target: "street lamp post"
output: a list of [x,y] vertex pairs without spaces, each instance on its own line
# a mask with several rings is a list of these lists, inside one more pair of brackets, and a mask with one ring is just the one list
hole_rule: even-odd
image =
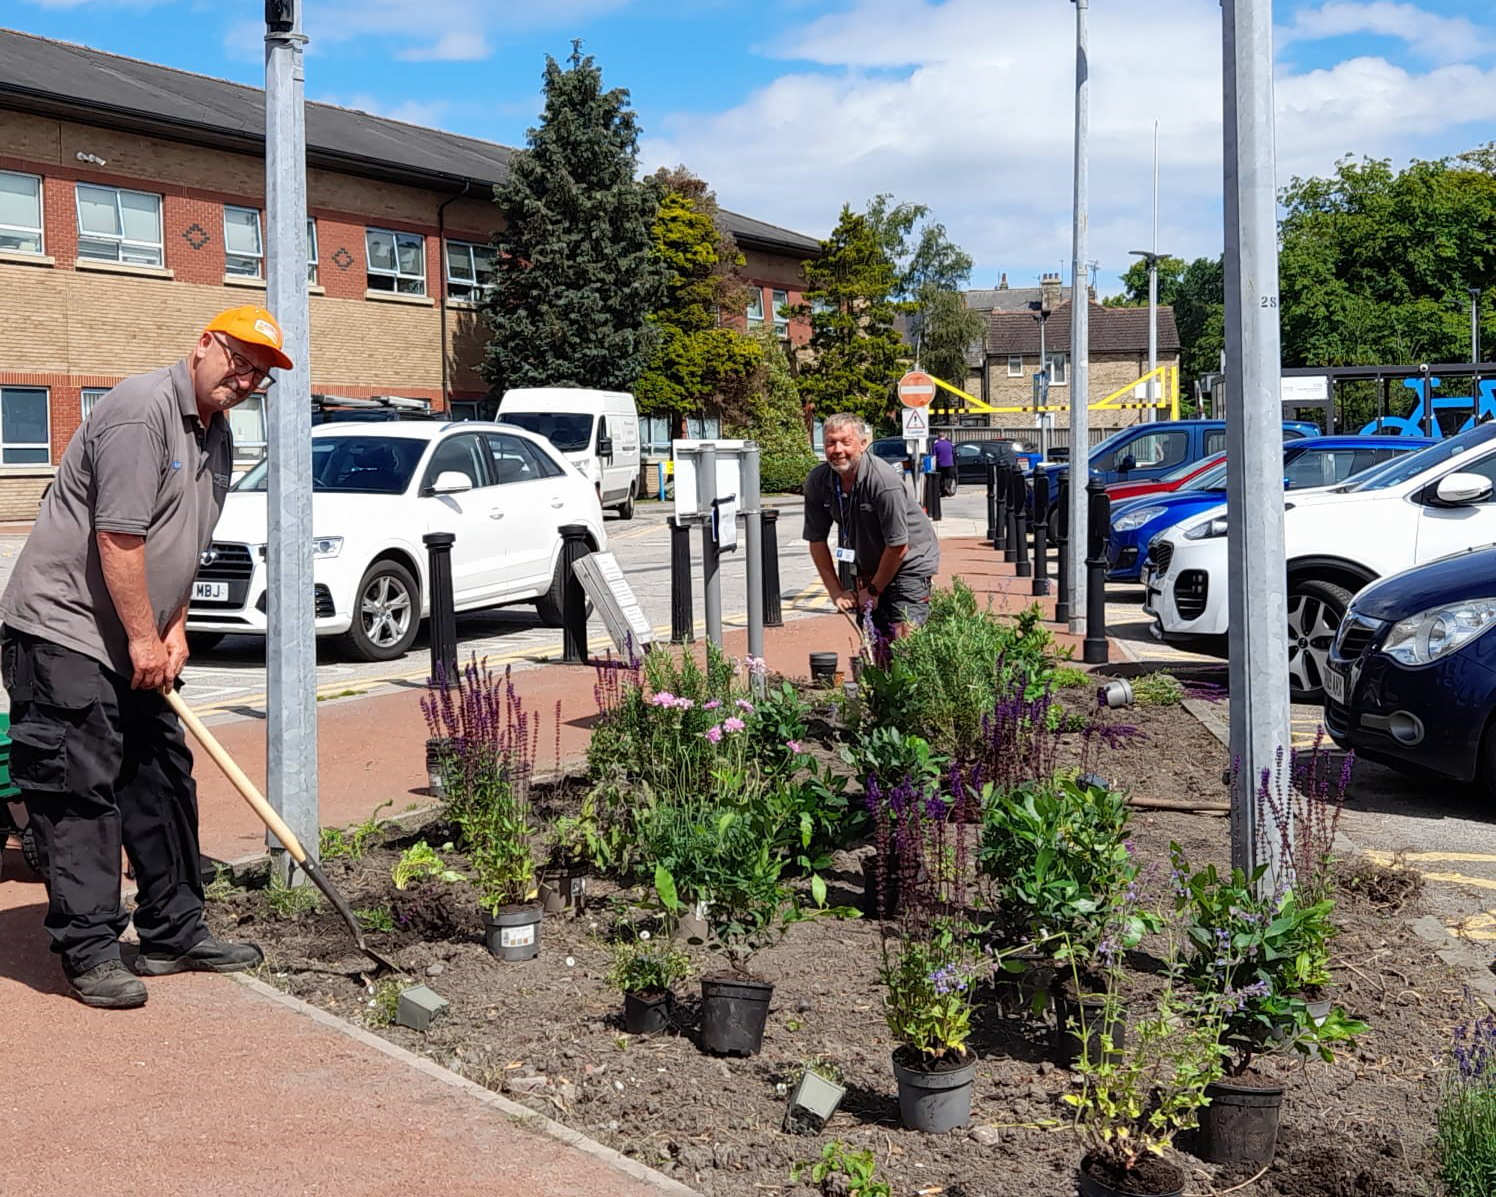
[[1074,145],[1071,362],[1070,367],[1069,533],[1068,590],[1071,600],[1069,630],[1074,635],[1082,631],[1086,600],[1086,571],[1083,553],[1074,548],[1088,543],[1088,498],[1086,486],[1089,476],[1088,398],[1088,135],[1089,117],[1088,0],[1074,0],[1076,10]]
[[1157,378],[1153,372],[1157,370],[1157,283],[1158,263],[1165,255],[1158,252],[1156,246],[1153,251],[1139,250],[1129,251],[1130,256],[1137,256],[1146,260],[1148,268],[1149,293],[1148,364],[1150,373],[1147,384],[1146,397],[1149,404],[1148,420],[1157,420],[1156,389]]

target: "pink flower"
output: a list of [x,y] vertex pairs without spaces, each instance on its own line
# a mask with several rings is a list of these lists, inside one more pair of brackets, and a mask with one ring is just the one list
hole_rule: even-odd
[[703,705],[703,710],[714,710],[722,706],[722,700],[718,699],[714,699],[707,702]]
[[714,744],[718,743],[722,740],[723,731],[722,726],[717,725],[708,729],[703,734],[708,741]]
[[728,732],[735,732],[743,730],[746,726],[743,720],[736,717],[730,717],[721,724],[722,729]]
[[656,692],[649,700],[651,704],[657,707],[669,708],[675,706],[677,701],[675,696],[669,692]]
[[743,699],[738,699],[735,704],[737,708],[745,712],[752,713],[754,710],[754,706],[750,701]]
[[750,656],[744,657],[743,664],[749,673],[754,676],[763,676],[767,674],[768,668],[765,658]]
[[792,739],[786,741],[786,746],[792,753],[799,754],[804,753],[804,748],[802,742]]
[[687,711],[693,709],[695,705],[695,701],[685,697],[678,697],[673,704],[675,708],[683,711]]

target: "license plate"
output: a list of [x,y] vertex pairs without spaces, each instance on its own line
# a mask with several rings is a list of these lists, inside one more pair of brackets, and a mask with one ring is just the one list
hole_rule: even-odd
[[229,586],[228,582],[204,581],[195,581],[193,585],[192,601],[223,602],[229,601]]
[[1338,704],[1344,705],[1347,700],[1347,680],[1344,674],[1331,667],[1326,669],[1324,676],[1324,687],[1327,697]]

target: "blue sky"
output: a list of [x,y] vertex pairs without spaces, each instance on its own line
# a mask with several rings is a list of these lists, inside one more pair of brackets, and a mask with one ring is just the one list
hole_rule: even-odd
[[[724,206],[816,235],[829,230],[843,201],[859,207],[877,191],[925,203],[977,262],[972,285],[1026,284],[1069,259],[1074,8],[1064,0],[562,0],[522,7],[503,0],[307,0],[307,97],[518,146],[537,115],[544,54],[565,58],[574,36],[600,61],[607,84],[629,88],[643,130],[642,166],[684,162],[712,184]],[[1327,172],[1347,152],[1405,160],[1451,154],[1496,137],[1496,16],[1487,0],[1278,0],[1276,17],[1279,178]],[[1220,251],[1220,9],[1217,0],[1092,0],[1092,255],[1105,293],[1151,233],[1152,124],[1160,122],[1160,248],[1189,256]],[[0,24],[253,85],[262,83],[261,0],[0,0]]]

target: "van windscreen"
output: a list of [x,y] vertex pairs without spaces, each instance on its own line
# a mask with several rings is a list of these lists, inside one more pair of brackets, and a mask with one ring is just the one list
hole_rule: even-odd
[[511,424],[546,438],[561,452],[578,452],[587,450],[591,446],[594,415],[589,414],[545,412],[500,412],[498,422]]

